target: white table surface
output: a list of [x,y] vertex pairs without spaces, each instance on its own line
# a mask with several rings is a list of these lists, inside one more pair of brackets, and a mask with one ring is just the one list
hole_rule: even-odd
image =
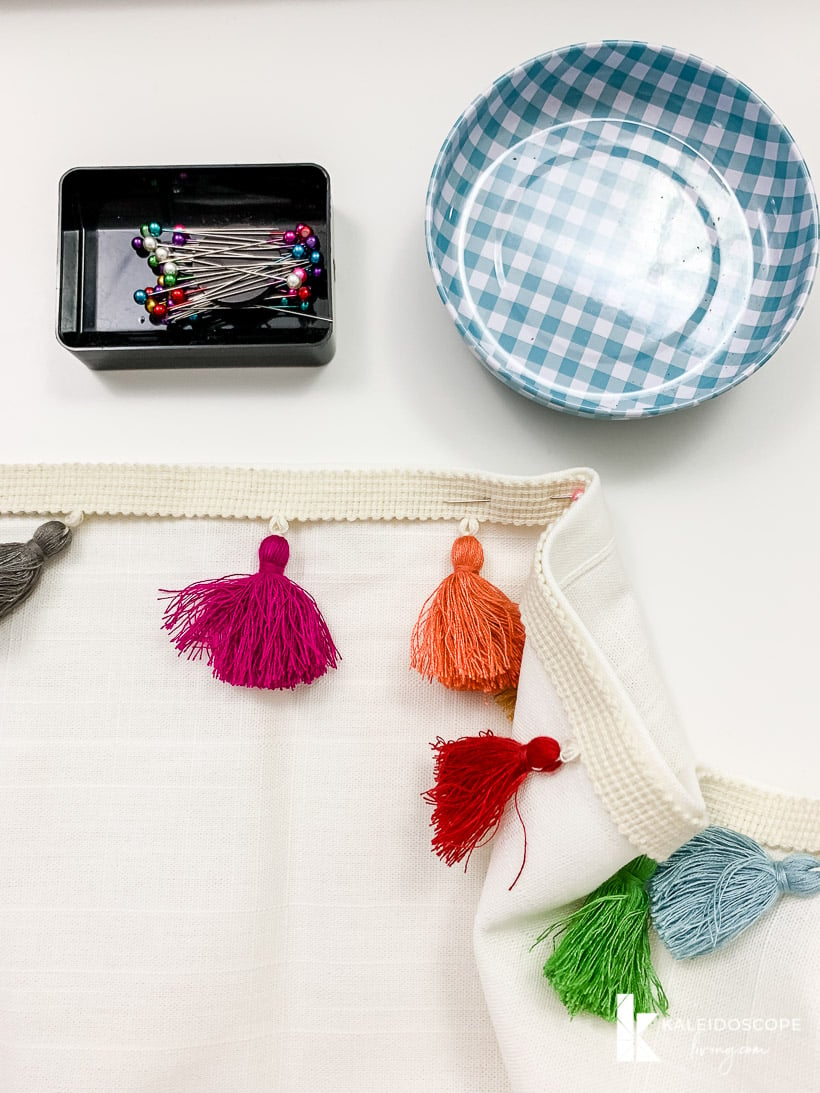
[[[0,460],[446,465],[525,474],[587,463],[602,473],[626,565],[638,590],[666,677],[696,749],[705,761],[800,792],[815,793],[820,756],[817,546],[820,508],[812,478],[820,457],[819,291],[784,347],[762,371],[733,392],[694,411],[629,424],[585,421],[551,412],[512,394],[482,369],[462,343],[435,292],[424,254],[423,205],[428,176],[440,143],[462,108],[497,75],[531,55],[576,41],[621,37],[667,44],[702,55],[750,84],[787,123],[816,175],[820,177],[817,85],[820,8],[806,0],[587,1],[559,4],[545,0],[107,0],[0,0],[0,102],[2,106],[2,364]],[[92,373],[57,344],[54,335],[57,182],[74,165],[288,161],[317,160],[331,172],[336,223],[338,354],[325,369]]]

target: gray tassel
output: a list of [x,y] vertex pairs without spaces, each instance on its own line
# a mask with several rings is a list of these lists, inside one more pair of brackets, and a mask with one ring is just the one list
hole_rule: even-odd
[[45,560],[63,550],[72,540],[72,530],[61,521],[50,521],[41,525],[27,543],[0,544],[0,618],[4,617],[29,596],[38,582]]

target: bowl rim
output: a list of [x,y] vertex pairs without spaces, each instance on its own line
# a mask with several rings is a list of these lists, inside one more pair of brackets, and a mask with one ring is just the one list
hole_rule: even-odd
[[[430,175],[425,198],[425,242],[427,257],[438,294],[464,341],[490,374],[520,395],[559,411],[589,418],[624,419],[663,415],[702,404],[734,388],[762,367],[781,347],[804,312],[815,283],[820,253],[820,215],[816,190],[806,159],[792,133],[769,103],[746,83],[725,69],[696,54],[667,45],[659,45],[636,39],[601,39],[576,42],[537,54],[511,67],[497,77],[469,102],[451,126],[439,150]],[[630,48],[638,46],[656,53],[693,62],[713,73],[726,78],[767,111],[773,123],[782,130],[795,152],[805,176],[806,191],[811,203],[813,232],[811,257],[797,302],[784,322],[777,337],[761,356],[726,382],[682,402],[648,409],[618,410],[617,405],[589,410],[580,410],[556,401],[550,388],[534,393],[492,365],[481,343],[469,330],[445,288],[433,236],[433,199],[442,182],[444,161],[469,115],[485,102],[496,88],[509,82],[515,74],[538,63],[543,65],[550,59],[577,50],[586,52],[606,47]]]

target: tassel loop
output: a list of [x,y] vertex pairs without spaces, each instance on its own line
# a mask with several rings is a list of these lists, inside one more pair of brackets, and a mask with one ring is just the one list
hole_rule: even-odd
[[276,535],[285,536],[289,529],[289,524],[286,518],[280,514],[272,516],[269,522],[268,526],[270,535]]
[[474,516],[463,517],[459,524],[459,530],[460,536],[477,536],[480,527],[478,519]]
[[84,521],[85,515],[81,509],[75,509],[62,517],[62,522],[73,531],[80,527]]

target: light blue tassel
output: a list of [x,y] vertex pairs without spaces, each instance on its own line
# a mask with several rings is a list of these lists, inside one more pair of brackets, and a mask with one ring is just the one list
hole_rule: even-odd
[[808,895],[820,893],[820,861],[808,855],[795,854],[776,862],[752,839],[728,829],[710,827],[692,838],[658,866],[649,883],[651,917],[656,930],[674,958],[683,959],[713,951],[751,925],[776,903],[781,893]]

